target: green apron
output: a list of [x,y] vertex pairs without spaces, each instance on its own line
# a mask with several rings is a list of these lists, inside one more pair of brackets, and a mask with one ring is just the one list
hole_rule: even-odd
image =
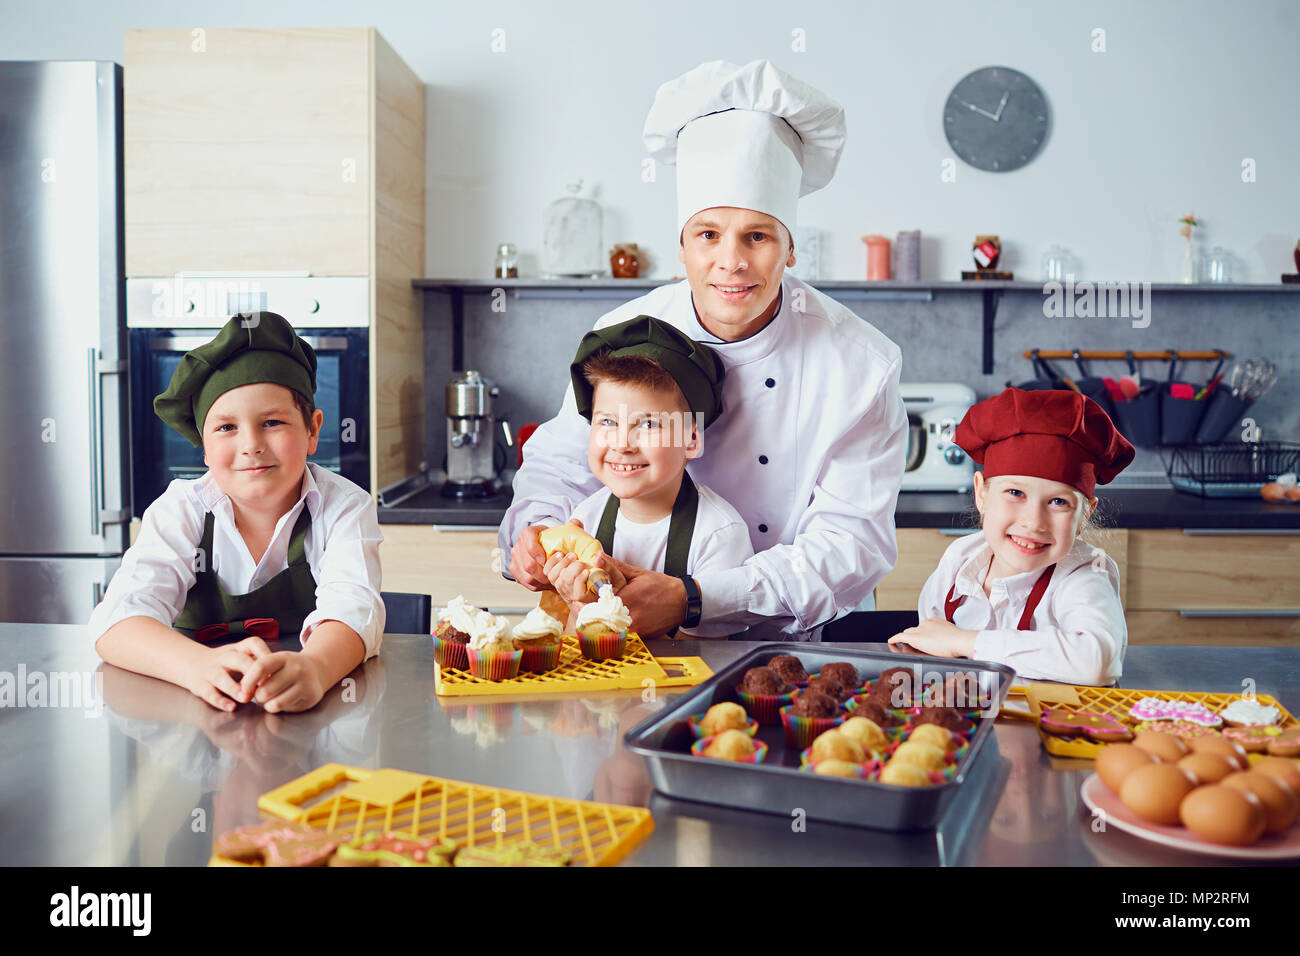
[[211,511],[206,514],[200,547],[207,563],[204,570],[197,572],[195,583],[188,592],[185,605],[172,627],[204,643],[241,638],[249,634],[267,637],[270,623],[278,624],[278,634],[269,635],[296,639],[300,633],[303,621],[316,608],[316,582],[305,554],[305,538],[312,521],[305,503],[294,526],[288,550],[288,566],[261,587],[242,595],[229,595],[222,589],[212,565],[214,516]]
[[[689,474],[683,472],[682,482],[671,513],[663,573],[672,576],[679,577],[687,575],[688,560],[698,508],[698,492]],[[612,557],[616,518],[619,510],[619,499],[611,493],[601,518],[596,536],[606,554]]]

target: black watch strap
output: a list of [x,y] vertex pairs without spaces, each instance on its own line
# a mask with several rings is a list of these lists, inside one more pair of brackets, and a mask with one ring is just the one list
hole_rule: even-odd
[[699,625],[702,614],[702,602],[701,593],[698,586],[692,577],[684,575],[678,577],[683,583],[686,593],[686,609],[685,616],[680,626],[689,630]]

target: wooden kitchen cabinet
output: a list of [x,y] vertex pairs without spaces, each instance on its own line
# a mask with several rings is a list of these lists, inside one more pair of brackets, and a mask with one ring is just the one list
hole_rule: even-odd
[[[878,585],[876,593],[877,607],[882,610],[916,610],[921,590],[929,576],[937,567],[945,551],[961,535],[947,534],[938,529],[898,528],[896,532],[899,553],[895,567]],[[1106,529],[1094,532],[1096,542],[1118,565],[1121,587],[1121,601],[1125,600],[1128,592],[1129,531],[1125,529]]]
[[499,611],[524,611],[538,605],[538,594],[500,576],[502,559],[508,564],[509,555],[498,555],[496,530],[448,530],[427,525],[385,524],[380,527],[385,539],[380,549],[383,590],[431,594],[435,610],[460,593],[470,604]]
[[125,38],[124,135],[126,271],[129,278],[168,278],[184,272],[232,273],[261,272],[368,278],[370,315],[358,315],[356,325],[370,327],[371,489],[376,492],[423,471],[425,397],[422,302],[411,281],[424,274],[425,99],[423,83],[373,28],[127,30]]
[[1141,530],[1130,532],[1129,622],[1131,643],[1195,644],[1297,644],[1300,638],[1300,533],[1205,532],[1192,529]]

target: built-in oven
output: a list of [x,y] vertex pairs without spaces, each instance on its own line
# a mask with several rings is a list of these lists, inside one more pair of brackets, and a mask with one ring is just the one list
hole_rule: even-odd
[[[272,281],[233,283],[214,289],[212,280],[178,283],[175,294],[161,292],[162,286],[175,280],[128,279],[128,301],[133,511],[138,518],[174,479],[195,479],[206,472],[202,453],[153,414],[153,398],[165,390],[185,353],[208,342],[234,313],[268,310],[284,315],[318,355],[315,405],[324,415],[317,451],[308,459],[370,490],[370,445],[368,296],[360,296],[354,285],[368,281],[304,278],[288,283],[279,275]],[[353,283],[353,288],[329,288],[338,282]],[[169,300],[160,306],[159,296]]]

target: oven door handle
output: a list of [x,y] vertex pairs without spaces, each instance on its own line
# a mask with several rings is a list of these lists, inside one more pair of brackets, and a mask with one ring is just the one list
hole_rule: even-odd
[[[213,338],[197,336],[168,336],[166,337],[150,337],[149,344],[150,350],[157,352],[187,352],[210,343]],[[347,338],[339,336],[299,336],[303,341],[317,351],[334,351],[346,349],[348,345]]]

